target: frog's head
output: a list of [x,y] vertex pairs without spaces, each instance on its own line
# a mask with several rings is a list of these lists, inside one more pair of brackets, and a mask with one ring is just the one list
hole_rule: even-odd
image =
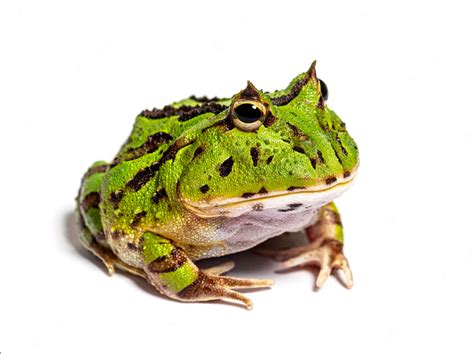
[[316,208],[327,203],[342,193],[351,183],[356,173],[358,164],[358,153],[356,144],[347,131],[345,125],[337,115],[327,107],[327,87],[316,75],[314,62],[308,72],[298,75],[285,90],[265,93],[257,89],[249,81],[246,88],[235,95],[227,102],[228,108],[202,123],[197,139],[193,144],[192,158],[187,164],[180,178],[178,190],[181,199],[187,208],[204,217],[210,217],[220,215],[237,216],[249,211],[259,211],[268,209],[286,211]]

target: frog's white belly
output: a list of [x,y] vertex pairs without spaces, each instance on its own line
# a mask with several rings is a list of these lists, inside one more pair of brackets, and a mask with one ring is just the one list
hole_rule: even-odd
[[223,233],[222,237],[225,237],[227,249],[227,253],[233,253],[248,249],[257,245],[272,237],[278,236],[285,232],[296,232],[315,222],[315,218],[319,209],[312,207],[307,207],[301,206],[301,210],[296,209],[290,211],[282,212],[277,209],[272,209],[265,212],[251,212],[236,218],[231,218],[221,226],[219,231]]

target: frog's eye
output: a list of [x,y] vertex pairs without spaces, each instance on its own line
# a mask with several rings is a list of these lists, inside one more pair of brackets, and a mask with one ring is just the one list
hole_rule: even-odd
[[261,103],[257,101],[239,100],[233,106],[231,112],[233,123],[238,129],[245,131],[254,131],[260,127],[263,123],[267,114],[267,110],[265,106]]
[[326,101],[328,100],[328,88],[324,81],[320,79],[319,80],[320,84],[321,94],[325,102]]

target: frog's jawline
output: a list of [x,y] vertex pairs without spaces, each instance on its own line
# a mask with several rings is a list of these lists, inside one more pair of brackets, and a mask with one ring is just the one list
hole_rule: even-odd
[[287,209],[297,204],[302,207],[307,207],[318,208],[328,203],[342,194],[347,189],[353,181],[356,175],[355,171],[347,178],[337,178],[340,182],[324,189],[319,185],[302,190],[271,192],[265,195],[258,195],[248,198],[233,198],[223,203],[215,202],[194,202],[182,198],[182,202],[187,209],[198,216],[204,218],[223,217],[237,217],[251,211],[262,211],[270,209],[277,209],[283,212],[291,211]]

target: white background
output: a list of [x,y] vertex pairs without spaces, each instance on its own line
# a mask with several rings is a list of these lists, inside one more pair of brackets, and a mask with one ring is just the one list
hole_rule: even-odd
[[[117,353],[232,352],[405,353],[409,352],[472,353],[474,349],[474,233],[473,229],[474,91],[473,10],[469,1],[286,1],[259,2],[161,1],[1,1],[0,5],[0,150],[1,156],[0,353],[68,353],[111,352]],[[229,96],[243,88],[248,78],[265,91],[283,88],[297,74],[307,69],[314,58],[318,60],[317,71],[330,88],[329,106],[341,116],[360,147],[361,165],[357,183],[338,202],[346,231],[346,250],[356,281],[351,292],[342,288],[333,277],[320,292],[313,292],[314,275],[308,269],[276,275],[277,263],[248,252],[228,257],[238,263],[231,275],[275,279],[273,289],[246,293],[255,302],[253,311],[222,303],[181,304],[159,296],[146,282],[121,274],[109,278],[100,264],[79,246],[72,213],[81,175],[94,160],[112,158],[130,131],[135,115],[145,108],[159,107],[190,95]]]

